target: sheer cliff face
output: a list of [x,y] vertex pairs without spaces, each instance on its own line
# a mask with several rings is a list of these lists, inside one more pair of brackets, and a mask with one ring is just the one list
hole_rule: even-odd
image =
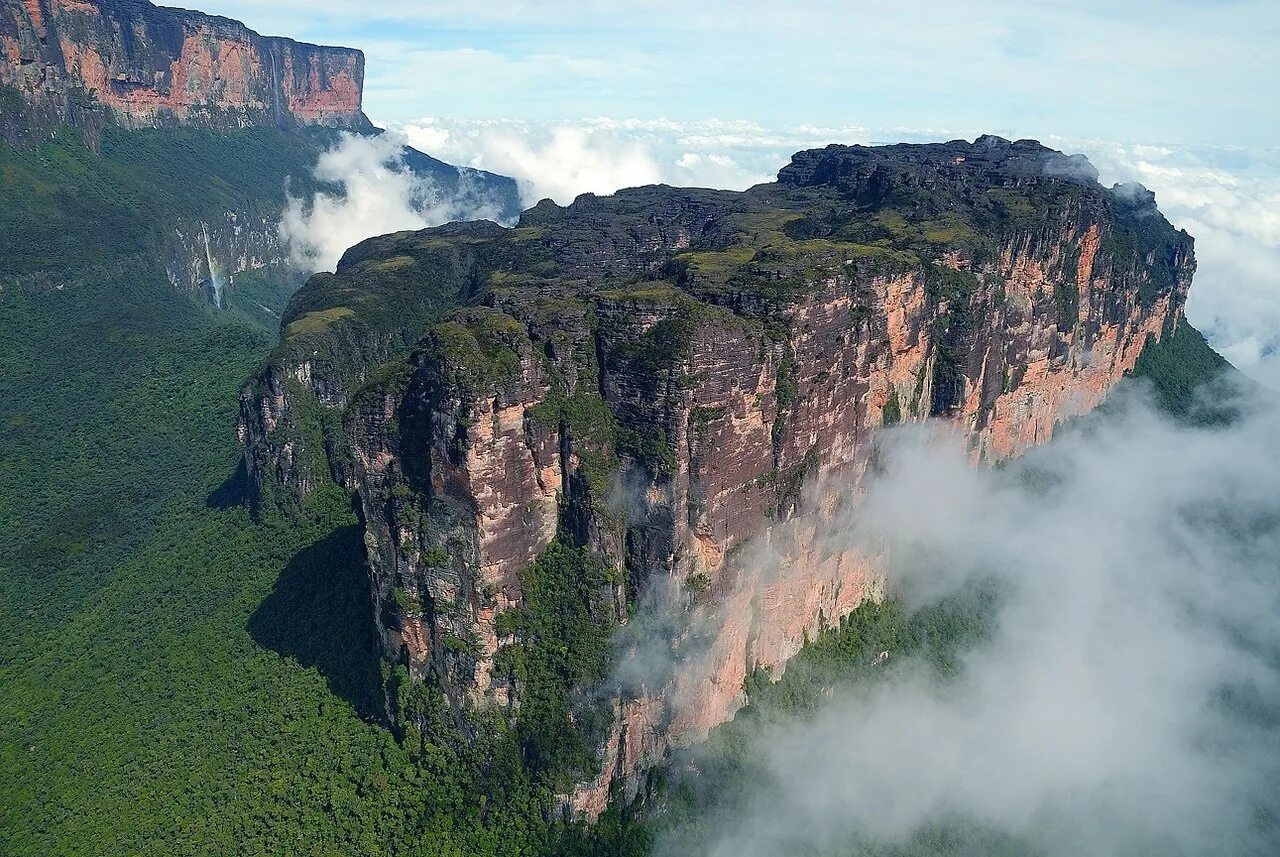
[[236,21],[194,12],[158,7],[141,0],[0,0],[0,83],[16,88],[36,114],[47,120],[91,127],[109,118],[128,128],[184,124],[224,128],[302,123],[348,126],[362,125],[361,96],[364,71],[364,56],[357,50],[310,45],[257,34]]
[[[938,417],[970,433],[975,461],[997,461],[1048,439],[1057,422],[1090,410],[1180,314],[1194,268],[1191,238],[1170,228],[1142,188],[1102,189],[1088,164],[1031,143],[982,138],[976,142],[875,148],[836,147],[798,154],[775,183],[742,193],[642,188],[529,210],[515,230],[463,226],[376,239],[349,252],[336,276],[311,283],[291,317],[326,321],[313,337],[290,348],[245,395],[242,427],[259,493],[302,495],[327,474],[288,475],[308,446],[334,448],[334,432],[306,435],[303,412],[314,407],[344,410],[343,453],[329,456],[330,473],[358,492],[365,522],[375,606],[386,649],[419,679],[439,680],[460,705],[519,707],[521,684],[501,654],[519,635],[502,617],[522,606],[522,573],[555,538],[590,547],[619,571],[608,600],[620,625],[648,593],[702,631],[660,642],[673,667],[615,686],[614,725],[600,749],[601,774],[567,798],[577,811],[599,812],[614,780],[634,791],[644,767],[674,743],[697,740],[741,705],[744,679],[756,670],[778,671],[811,634],[880,592],[875,559],[840,549],[824,535],[839,511],[855,500],[876,432],[885,424]],[[398,294],[431,322],[410,358],[379,370],[344,343],[359,340],[383,355],[358,307],[338,312],[353,294]]]

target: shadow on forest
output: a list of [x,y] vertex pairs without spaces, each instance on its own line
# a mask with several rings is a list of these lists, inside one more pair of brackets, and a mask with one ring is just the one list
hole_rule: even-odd
[[372,618],[367,569],[359,525],[350,525],[336,530],[296,554],[277,578],[273,591],[251,615],[247,628],[256,643],[307,666],[314,666],[324,675],[332,692],[351,703],[363,719],[384,722],[376,630]]
[[206,507],[215,510],[224,510],[245,504],[248,499],[248,479],[246,465],[242,455],[236,470],[221,483],[206,499]]

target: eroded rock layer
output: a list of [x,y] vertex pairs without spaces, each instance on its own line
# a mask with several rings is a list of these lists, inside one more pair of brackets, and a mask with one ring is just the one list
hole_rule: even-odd
[[878,429],[902,421],[943,418],[969,434],[975,460],[998,461],[1048,439],[1059,421],[1089,411],[1180,316],[1194,268],[1191,238],[1168,225],[1142,187],[1102,188],[1088,163],[1029,142],[983,137],[973,143],[830,148],[797,154],[776,182],[741,193],[649,187],[532,208],[512,231],[477,223],[372,239],[349,252],[336,273],[315,279],[294,299],[278,359],[245,391],[241,427],[259,500],[288,506],[331,477],[357,491],[364,519],[376,613],[387,653],[419,680],[438,680],[457,708],[519,711],[523,677],[503,651],[521,644],[528,568],[555,540],[585,548],[616,570],[600,599],[619,626],[631,623],[637,603],[681,616],[675,625],[624,638],[645,664],[611,679],[612,725],[599,739],[598,767],[566,800],[588,816],[603,809],[612,784],[633,795],[647,766],[674,744],[696,740],[742,705],[744,680],[759,669],[776,673],[818,629],[835,624],[880,587],[875,563],[830,536],[856,496]]
[[302,123],[353,127],[365,124],[361,110],[364,58],[358,50],[311,45],[283,38],[261,36],[238,22],[196,12],[155,6],[142,0],[0,0],[0,83],[14,89],[40,119],[91,128],[110,120],[126,127],[148,127],[180,124],[224,128]]

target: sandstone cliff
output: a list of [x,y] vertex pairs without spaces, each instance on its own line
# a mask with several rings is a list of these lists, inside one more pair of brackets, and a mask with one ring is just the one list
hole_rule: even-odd
[[615,626],[630,622],[637,604],[652,597],[683,618],[660,647],[671,666],[608,685],[611,723],[594,737],[599,764],[566,799],[578,812],[598,813],[615,784],[634,795],[646,767],[672,744],[697,740],[741,705],[744,679],[759,669],[777,673],[810,635],[879,593],[875,560],[834,546],[823,532],[855,495],[879,428],[900,421],[945,418],[970,434],[975,460],[997,461],[1048,439],[1059,421],[1090,410],[1180,316],[1194,268],[1191,238],[1169,226],[1141,187],[1102,188],[1088,163],[1025,140],[874,147],[834,147],[797,154],[775,182],[741,193],[649,187],[528,210],[515,229],[469,224],[373,239],[349,251],[336,274],[317,277],[294,298],[278,358],[244,391],[240,431],[260,508],[293,508],[323,481],[335,479],[357,492],[365,525],[375,612],[388,657],[406,665],[414,680],[438,682],[458,710],[519,712],[527,676],[507,653],[527,644],[528,569],[555,542],[584,547],[615,571],[583,600]]
[[11,87],[26,103],[30,122],[65,123],[92,130],[109,121],[129,128],[177,125],[229,128],[305,123],[359,128],[368,124],[361,111],[364,59],[358,50],[310,45],[283,38],[261,36],[239,22],[195,12],[156,6],[142,0],[0,0],[0,86]]

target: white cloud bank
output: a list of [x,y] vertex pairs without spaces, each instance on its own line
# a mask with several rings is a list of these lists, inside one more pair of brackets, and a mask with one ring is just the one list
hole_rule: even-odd
[[807,125],[774,130],[749,121],[715,119],[690,121],[597,118],[555,122],[529,122],[513,120],[465,120],[428,117],[396,126],[414,146],[449,161],[512,176],[518,181],[525,206],[548,197],[565,206],[581,193],[608,194],[624,187],[655,183],[737,189],[772,180],[794,151],[834,142],[867,142],[867,130],[858,127],[822,128]]
[[466,172],[460,174],[460,188],[442,188],[428,176],[413,173],[406,165],[403,156],[404,138],[395,134],[368,137],[344,133],[336,146],[320,156],[313,172],[319,181],[342,186],[341,193],[318,192],[309,200],[291,196],[282,214],[279,232],[293,264],[306,271],[333,270],[347,248],[369,237],[403,230],[420,229],[456,220],[499,219],[499,208],[469,191]]
[[1256,814],[1260,804],[1275,812],[1280,771],[1280,413],[1268,402],[1231,428],[1193,430],[1171,425],[1139,400],[1122,401],[1118,416],[1090,433],[1070,435],[1003,469],[972,468],[962,439],[939,426],[903,427],[888,436],[879,474],[838,537],[889,549],[889,589],[924,605],[976,581],[994,578],[1003,594],[991,638],[966,655],[958,678],[941,682],[922,664],[890,660],[885,680],[835,699],[812,719],[763,725],[744,753],[762,763],[766,775],[743,785],[747,795],[735,812],[700,823],[714,857],[858,853],[855,844],[902,844],[924,828],[961,820],[1013,835],[1049,857],[1088,854],[1238,855],[1272,853],[1276,831]]

